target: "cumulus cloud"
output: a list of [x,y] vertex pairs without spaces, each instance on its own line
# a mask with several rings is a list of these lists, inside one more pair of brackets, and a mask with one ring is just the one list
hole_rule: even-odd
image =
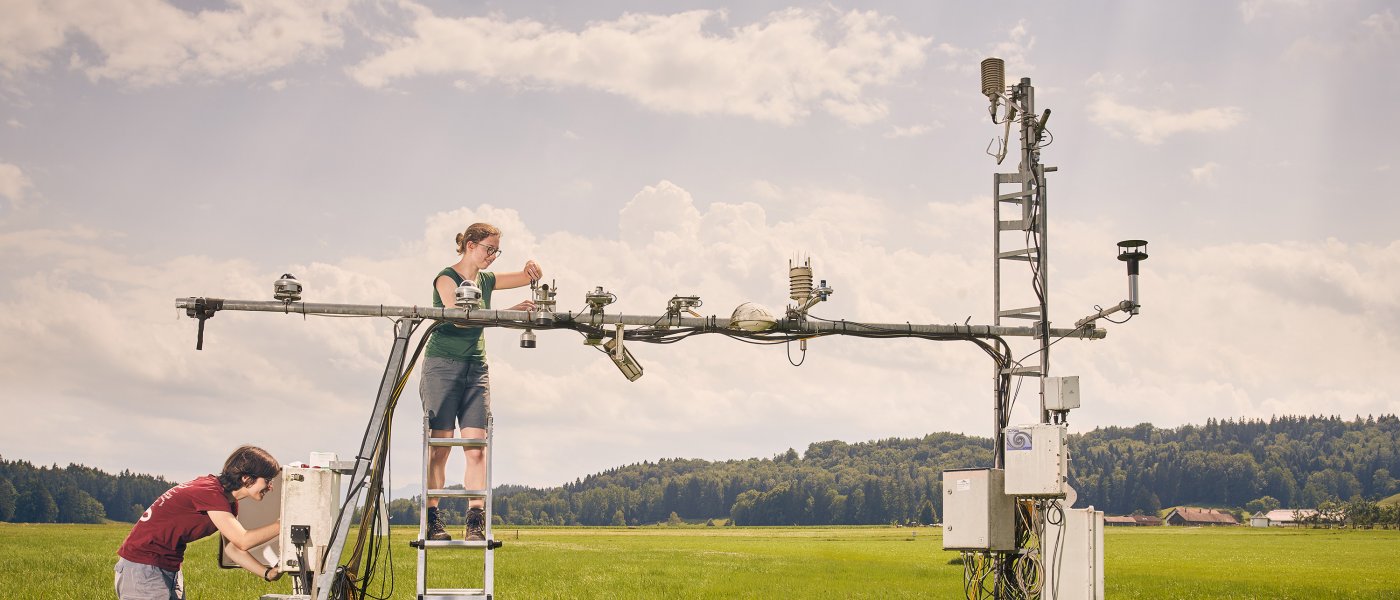
[[1290,10],[1305,7],[1312,3],[1312,0],[1243,0],[1238,4],[1242,20],[1246,23],[1250,23],[1259,18],[1271,15],[1280,10]]
[[1227,106],[1197,109],[1185,112],[1179,112],[1157,107],[1140,107],[1121,102],[1110,94],[1100,93],[1089,105],[1090,120],[1117,135],[1128,135],[1143,143],[1155,145],[1174,135],[1190,132],[1212,132],[1228,130],[1243,122],[1245,114],[1241,108]]
[[772,13],[755,23],[720,30],[728,18],[723,11],[696,10],[666,15],[629,13],[613,21],[596,21],[575,32],[530,19],[509,20],[499,16],[455,18],[437,16],[428,8],[405,1],[403,5],[413,16],[410,35],[382,39],[386,49],[351,69],[351,75],[362,85],[380,89],[395,80],[420,76],[471,74],[482,80],[517,85],[587,88],[624,96],[656,111],[690,114],[730,114],[790,125],[819,108],[850,123],[867,123],[885,118],[889,110],[882,99],[870,96],[870,89],[891,83],[923,63],[929,39],[898,30],[893,20],[874,12],[792,8]]
[[942,127],[941,123],[936,122],[930,125],[928,124],[919,124],[911,125],[906,127],[896,126],[886,132],[883,136],[888,139],[892,139],[918,137],[926,134],[931,131],[936,127]]
[[[0,22],[0,76],[12,79],[24,73],[48,68],[57,57],[66,55],[69,68],[80,70],[93,80],[110,79],[140,87],[189,80],[218,80],[268,72],[295,63],[318,58],[328,49],[341,46],[344,37],[336,21],[348,8],[348,0],[313,1],[231,0],[229,9],[211,9],[189,12],[162,0],[139,0],[124,2],[97,2],[20,0],[6,8],[6,19]],[[87,44],[74,45],[79,38]]]
[[1209,185],[1214,184],[1216,172],[1220,165],[1212,161],[1197,167],[1190,168],[1190,172],[1191,180],[1195,183],[1205,185]]
[[23,201],[28,191],[32,187],[32,183],[19,166],[11,164],[0,162],[0,196],[8,200],[11,206],[17,206]]

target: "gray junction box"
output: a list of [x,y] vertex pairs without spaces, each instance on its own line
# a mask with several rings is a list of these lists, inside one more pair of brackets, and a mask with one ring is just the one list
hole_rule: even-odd
[[961,470],[944,470],[943,477],[944,549],[1008,551],[1015,551],[1014,498],[1004,493],[1004,472],[999,469],[965,469]]

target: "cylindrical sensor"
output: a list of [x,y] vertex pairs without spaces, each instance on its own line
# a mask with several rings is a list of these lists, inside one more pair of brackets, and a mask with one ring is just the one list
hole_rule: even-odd
[[982,93],[989,98],[993,98],[1002,94],[1005,89],[1005,75],[1004,60],[997,58],[986,58],[980,64]]
[[809,261],[804,262],[803,266],[794,266],[790,260],[790,298],[796,301],[800,304],[805,302],[811,298],[813,277]]

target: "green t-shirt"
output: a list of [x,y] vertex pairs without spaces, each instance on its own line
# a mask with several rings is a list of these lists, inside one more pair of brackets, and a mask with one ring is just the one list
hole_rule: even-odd
[[[426,347],[426,356],[448,358],[457,360],[485,362],[485,341],[482,327],[460,327],[446,323],[434,331]],[[482,292],[481,308],[490,309],[490,301],[496,279],[493,272],[478,272],[477,283]],[[463,279],[451,266],[440,271],[434,278],[433,293],[433,307],[445,307],[436,287],[437,277],[448,276],[456,285],[460,285]]]

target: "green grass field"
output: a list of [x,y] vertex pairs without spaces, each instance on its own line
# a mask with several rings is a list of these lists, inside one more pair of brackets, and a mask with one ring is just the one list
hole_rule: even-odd
[[[957,598],[961,592],[962,566],[947,564],[957,554],[943,551],[938,528],[766,528],[647,527],[641,528],[500,528],[495,535],[507,545],[496,552],[496,593],[505,599],[582,598]],[[1106,586],[1108,598],[1257,598],[1261,599],[1400,598],[1400,531],[1285,530],[1238,527],[1210,529],[1160,528],[1111,528],[1106,531]],[[0,597],[43,600],[110,598],[115,549],[127,533],[129,525],[0,525]],[[215,544],[209,538],[190,547],[185,567],[189,599],[255,599],[265,593],[290,593],[289,581],[265,584],[242,570],[219,570],[214,563]],[[480,552],[441,551],[430,564],[430,586],[473,587],[480,585]],[[413,598],[415,556],[407,544],[414,531],[395,528],[393,538],[393,598]]]

